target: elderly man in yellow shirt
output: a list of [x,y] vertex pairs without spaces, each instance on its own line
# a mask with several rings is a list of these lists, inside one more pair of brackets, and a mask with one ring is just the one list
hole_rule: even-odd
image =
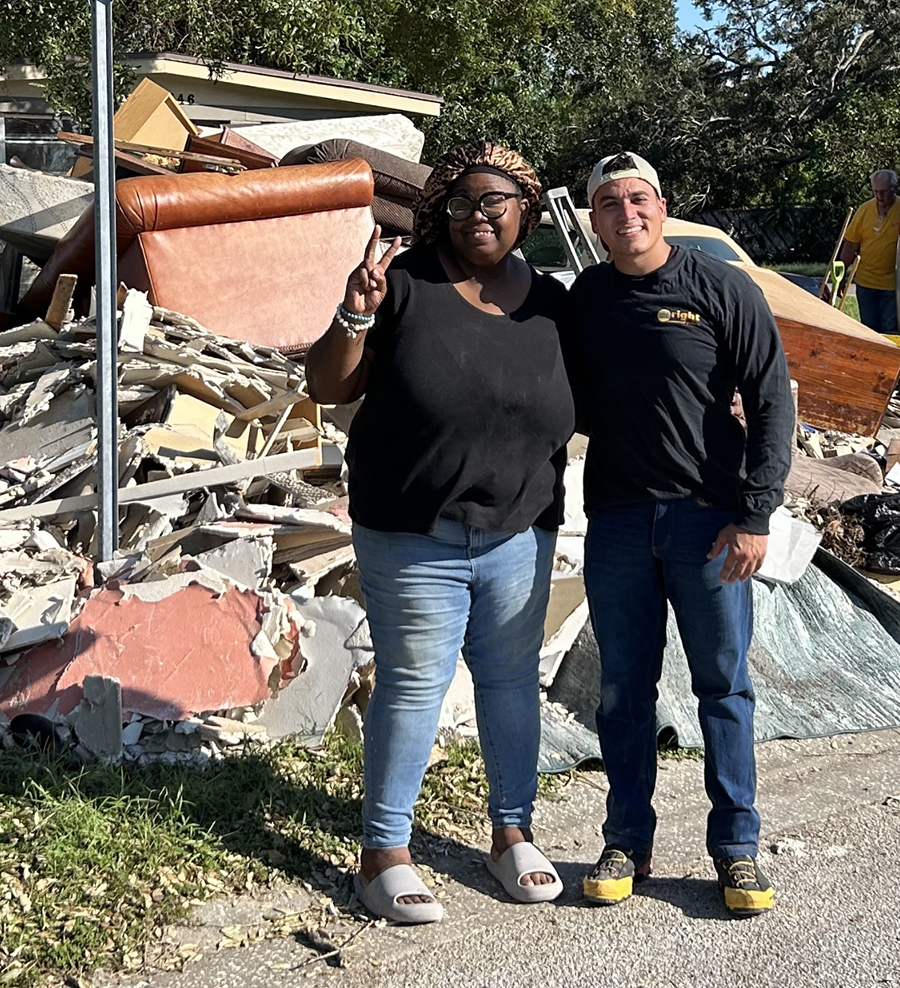
[[879,333],[898,334],[895,269],[898,237],[900,230],[900,203],[897,199],[898,175],[894,170],[883,169],[874,172],[870,178],[874,197],[859,207],[853,216],[847,229],[840,257],[848,269],[858,253],[860,258],[856,274],[857,294],[861,322]]

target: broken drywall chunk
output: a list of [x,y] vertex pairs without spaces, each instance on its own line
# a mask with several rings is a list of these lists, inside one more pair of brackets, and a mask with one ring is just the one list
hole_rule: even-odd
[[16,630],[16,624],[9,618],[4,616],[0,616],[0,652],[6,651],[6,646],[9,639]]
[[204,567],[217,571],[240,585],[252,588],[261,588],[270,575],[274,550],[273,540],[269,537],[254,539],[236,539],[217,548],[202,552],[193,557]]
[[122,304],[122,311],[119,329],[119,345],[121,349],[143,352],[145,335],[149,329],[153,314],[153,306],[148,302],[146,293],[133,289],[128,289]]
[[140,720],[135,720],[123,728],[121,734],[121,741],[123,746],[127,746],[136,745],[140,739],[143,729],[143,722]]
[[333,722],[345,694],[347,686],[365,650],[348,644],[365,619],[365,613],[354,600],[340,597],[319,597],[299,605],[298,609],[305,625],[315,623],[315,634],[303,639],[303,652],[308,664],[305,670],[263,706],[259,721],[272,739],[293,735],[299,737],[306,746],[313,747],[320,745],[326,732]]
[[247,521],[266,522],[287,526],[323,528],[344,533],[350,533],[350,525],[344,519],[325,510],[306,508],[299,508],[267,504],[249,503],[241,506],[235,513],[236,518]]
[[0,615],[9,619],[16,628],[0,647],[1,652],[21,651],[43,642],[62,637],[68,631],[77,579],[73,576],[41,586],[24,588],[16,591],[0,611]]
[[51,458],[89,441],[95,430],[95,405],[93,396],[83,390],[77,392],[70,390],[54,399],[47,410],[37,413],[28,423],[13,422],[0,429],[0,463],[4,464],[22,457]]
[[121,680],[124,710],[163,720],[180,720],[198,712],[259,704],[271,696],[270,676],[280,681],[278,662],[255,657],[249,645],[261,630],[268,603],[265,596],[231,586],[220,594],[194,582],[180,590],[149,601],[106,588],[93,592],[61,641],[46,643],[22,655],[15,665],[16,676],[0,689],[0,709],[7,713],[31,712],[44,713],[55,706],[62,715],[68,714],[81,699],[81,683],[87,675],[114,675]]
[[104,581],[116,580],[121,581],[139,579],[149,571],[150,562],[146,555],[141,552],[127,553],[117,552],[112,560],[98,562],[95,567]]
[[99,675],[86,675],[82,683],[83,699],[68,717],[80,745],[98,757],[114,757],[120,754],[122,749],[122,693],[120,681],[116,678]]
[[474,684],[469,668],[460,656],[457,660],[456,671],[443,700],[438,725],[438,731],[452,733],[473,738],[477,733],[475,696],[474,691]]
[[232,584],[223,578],[221,574],[198,566],[196,569],[159,579],[151,579],[141,583],[131,583],[121,587],[120,591],[126,600],[137,599],[145,603],[157,603],[183,591],[191,585],[198,585],[215,594],[224,594]]
[[565,469],[564,478],[565,501],[564,506],[564,520],[559,532],[560,536],[585,536],[587,529],[587,519],[584,509],[584,473],[586,460],[583,456],[569,461]]
[[49,532],[42,530],[37,530],[30,534],[24,545],[29,548],[34,548],[41,552],[54,550],[58,550],[62,548],[56,538]]

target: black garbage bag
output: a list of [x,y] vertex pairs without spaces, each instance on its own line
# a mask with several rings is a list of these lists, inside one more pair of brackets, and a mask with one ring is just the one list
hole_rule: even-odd
[[840,506],[841,513],[855,516],[863,528],[865,535],[862,547],[866,557],[864,567],[874,572],[889,574],[900,574],[900,494],[866,494],[849,499]]

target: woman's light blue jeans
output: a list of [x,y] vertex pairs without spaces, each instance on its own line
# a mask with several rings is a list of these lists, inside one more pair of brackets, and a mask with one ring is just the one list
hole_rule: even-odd
[[493,827],[529,827],[537,784],[536,768],[540,735],[538,666],[556,534],[533,527],[523,534],[490,532],[440,518],[431,534],[385,533],[354,525],[353,538],[375,653],[376,684],[365,718],[365,791],[363,805],[363,847],[375,849],[408,846],[416,801],[435,737],[443,698],[453,678],[460,649],[474,680],[478,730],[490,789],[488,811]]

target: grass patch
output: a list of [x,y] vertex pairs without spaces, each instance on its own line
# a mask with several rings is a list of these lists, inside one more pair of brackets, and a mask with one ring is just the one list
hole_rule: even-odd
[[858,321],[860,321],[858,302],[855,295],[850,295],[846,300],[843,311],[846,314]]
[[704,756],[704,751],[702,747],[694,747],[690,748],[680,747],[674,744],[660,743],[658,750],[658,757],[662,760],[691,761],[702,761]]
[[[267,751],[231,756],[202,772],[179,766],[91,765],[74,772],[52,757],[0,752],[0,985],[26,988],[66,977],[81,977],[100,967],[123,970],[140,969],[168,926],[187,915],[192,903],[213,897],[252,891],[259,886],[300,881],[331,896],[339,906],[348,903],[351,887],[347,874],[356,863],[359,848],[363,757],[359,745],[333,737],[324,752],[314,753],[287,741]],[[487,784],[476,745],[462,744],[447,748],[447,758],[428,772],[416,810],[418,827],[413,842],[424,846],[435,839],[475,843],[486,833]],[[541,777],[540,789],[545,795],[559,787],[560,780]]]
[[819,262],[800,261],[796,262],[790,262],[760,265],[768,269],[794,274],[820,278],[824,275],[828,267],[827,262]]

